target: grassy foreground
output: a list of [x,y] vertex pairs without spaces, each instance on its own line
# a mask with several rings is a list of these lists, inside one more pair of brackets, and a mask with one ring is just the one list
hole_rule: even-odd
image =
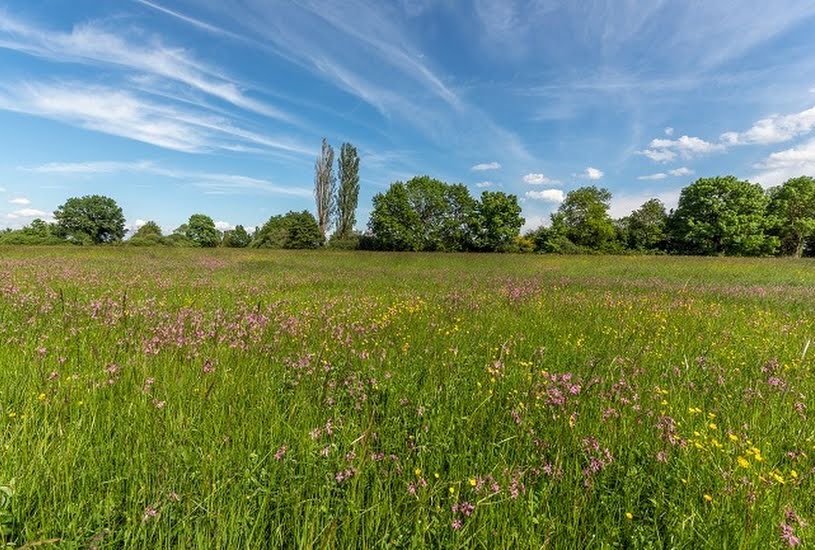
[[577,257],[95,249],[18,249],[0,249],[0,540],[19,546],[41,542],[60,548],[420,547],[585,548],[599,547],[764,548],[808,544],[815,535],[815,437],[815,263],[810,261],[680,258]]

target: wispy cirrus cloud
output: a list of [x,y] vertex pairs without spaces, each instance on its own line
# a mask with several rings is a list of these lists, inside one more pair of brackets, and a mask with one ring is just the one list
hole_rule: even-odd
[[95,161],[72,163],[49,163],[37,166],[19,168],[23,171],[44,174],[60,174],[66,176],[92,176],[104,174],[127,173],[147,174],[182,181],[213,193],[227,193],[253,191],[271,194],[306,198],[312,196],[312,189],[295,186],[290,187],[279,185],[268,180],[233,174],[215,173],[168,168],[157,163],[142,160],[129,162],[115,161]]
[[194,89],[243,109],[283,121],[294,122],[293,116],[267,103],[248,96],[235,81],[218,70],[196,59],[185,49],[166,45],[155,36],[146,43],[126,40],[123,29],[109,30],[93,22],[74,26],[71,32],[66,33],[47,29],[19,20],[5,13],[0,19],[0,47],[56,61],[109,65],[153,75],[184,84]]
[[127,138],[164,148],[189,153],[199,153],[216,150],[232,150],[236,147],[249,144],[267,151],[279,151],[314,156],[315,150],[285,139],[277,139],[236,126],[226,118],[157,102],[124,90],[98,86],[88,86],[77,83],[22,83],[0,87],[0,109],[24,113],[63,122],[87,129]]
[[485,171],[498,170],[501,168],[501,164],[497,162],[490,162],[488,163],[483,163],[477,164],[471,167],[471,170],[476,171]]
[[[412,16],[399,6],[362,0],[352,0],[342,3],[330,3],[307,0],[303,2],[275,4],[251,0],[246,4],[234,1],[205,1],[195,6],[222,21],[228,21],[257,47],[299,66],[372,107],[390,124],[396,121],[413,127],[438,144],[453,146],[483,147],[485,142],[503,157],[526,162],[533,159],[524,142],[516,133],[495,122],[491,116],[478,106],[463,99],[461,95],[433,65],[430,60],[416,44],[404,21]],[[190,17],[176,9],[171,16],[201,28],[205,20]],[[220,33],[225,29],[220,25],[213,32]],[[165,7],[151,0],[151,6]],[[345,44],[340,50],[336,44]]]

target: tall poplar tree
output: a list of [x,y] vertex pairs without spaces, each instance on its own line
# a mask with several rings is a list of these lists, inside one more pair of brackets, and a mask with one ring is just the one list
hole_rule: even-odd
[[334,214],[335,210],[336,179],[333,172],[334,151],[325,138],[322,140],[322,147],[321,152],[315,163],[315,178],[314,182],[315,186],[314,190],[317,210],[317,220],[318,226],[323,235],[326,235],[331,224],[331,219]]
[[338,161],[339,184],[336,201],[336,235],[340,238],[348,237],[352,233],[356,220],[356,211],[358,204],[360,186],[359,181],[359,166],[360,160],[356,149],[351,143],[342,143],[340,154]]

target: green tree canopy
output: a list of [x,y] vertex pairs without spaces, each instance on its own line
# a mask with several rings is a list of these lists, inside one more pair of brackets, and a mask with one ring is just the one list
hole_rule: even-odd
[[473,229],[477,212],[477,203],[470,195],[466,187],[461,184],[450,185],[428,176],[417,176],[406,183],[398,182],[392,184],[388,190],[375,196],[373,210],[370,217],[369,226],[378,248],[389,250],[439,251],[467,250],[473,247]]
[[93,244],[109,243],[121,240],[126,233],[124,216],[122,210],[114,200],[108,197],[97,195],[90,195],[77,198],[70,198],[53,213],[57,223],[56,229],[58,236],[77,242],[87,242]]
[[325,239],[314,216],[308,211],[297,212],[291,211],[286,214],[271,217],[267,223],[257,231],[255,236],[251,243],[252,248],[297,249],[314,249],[322,246]]
[[803,255],[807,242],[815,236],[815,178],[802,176],[788,180],[782,185],[769,190],[770,199],[768,207],[771,230],[780,240],[782,252],[799,257]]
[[226,231],[223,238],[223,245],[230,248],[243,248],[248,247],[251,241],[251,237],[242,225],[237,225],[235,229]]
[[760,185],[737,179],[733,176],[700,179],[682,190],[677,209],[672,215],[669,222],[671,240],[676,251],[689,254],[710,255],[758,255],[772,252],[776,241],[765,236],[765,218],[768,199]]
[[149,221],[137,229],[132,238],[162,237],[162,229],[155,221]]
[[[521,210],[517,196],[500,192],[484,191],[477,207],[477,226],[476,245],[479,250],[486,251],[506,252],[516,248],[518,244],[516,240],[525,221],[521,216]],[[525,241],[522,246],[528,246]]]
[[197,246],[206,248],[217,247],[221,240],[221,235],[211,217],[201,214],[193,214],[186,225],[185,236]]
[[628,216],[620,220],[624,236],[624,243],[627,248],[640,251],[657,250],[663,245],[666,237],[665,233],[668,217],[663,203],[658,199],[650,199]]
[[568,193],[565,199],[559,207],[557,212],[552,215],[552,230],[553,236],[564,236],[573,244],[593,250],[603,250],[609,248],[613,243],[616,234],[614,225],[608,213],[611,198],[611,194],[607,189],[590,186],[576,189]]

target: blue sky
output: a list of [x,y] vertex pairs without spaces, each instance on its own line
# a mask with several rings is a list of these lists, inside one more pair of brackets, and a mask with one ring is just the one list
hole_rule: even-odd
[[612,214],[623,215],[653,195],[674,206],[680,189],[698,177],[729,173],[771,186],[791,176],[815,173],[815,5],[811,0],[664,0],[501,0],[341,0],[282,2],[266,0],[40,0],[0,2],[0,226],[18,227],[50,213],[69,196],[101,192],[119,200],[132,227],[151,218],[170,231],[196,212],[208,213],[224,227],[239,223],[252,227],[279,213],[312,208],[313,165],[323,135],[338,149],[342,141],[354,142],[361,154],[360,228],[364,228],[372,196],[392,183],[421,173],[468,185],[475,196],[485,189],[512,192],[521,197],[528,228],[542,223],[568,190],[591,183],[606,186],[614,195]]

